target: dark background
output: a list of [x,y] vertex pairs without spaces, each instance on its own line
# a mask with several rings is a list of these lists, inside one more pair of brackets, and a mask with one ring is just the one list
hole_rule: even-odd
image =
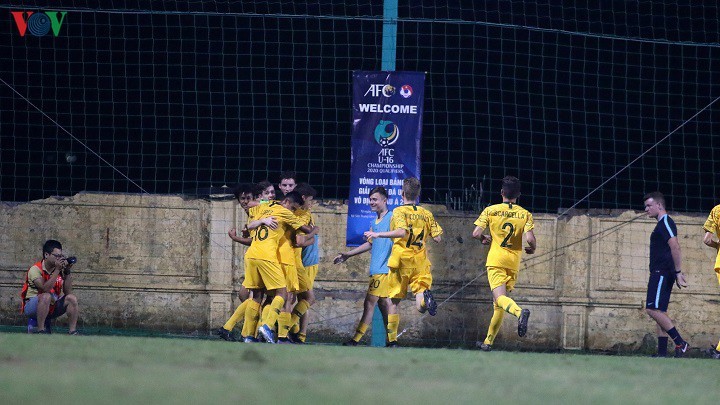
[[[351,71],[381,69],[382,1],[253,2],[81,1],[12,1],[0,7],[0,78],[57,122],[60,128],[0,82],[0,201],[25,201],[86,191],[194,194],[209,187],[276,178],[281,170],[295,170],[326,198],[347,198],[350,172]],[[498,198],[499,179],[510,173],[525,182],[521,204],[534,211],[554,212],[572,206],[719,96],[718,63],[720,40],[717,6],[691,2],[621,1],[527,2],[522,1],[456,2],[440,7],[429,1],[400,2],[396,70],[427,71],[422,163],[423,201],[439,203],[458,198],[451,208],[473,210]],[[707,211],[718,202],[719,140],[716,135],[720,101],[665,140],[576,207],[581,208],[642,208],[642,193],[659,189],[668,196],[670,208],[679,211]],[[67,10],[59,36],[20,36],[10,11]],[[72,165],[65,160],[68,153],[78,157]],[[99,159],[94,151],[130,180]]]

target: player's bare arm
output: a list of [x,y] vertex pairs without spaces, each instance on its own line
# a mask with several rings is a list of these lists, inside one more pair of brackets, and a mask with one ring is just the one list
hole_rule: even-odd
[[719,246],[720,248],[720,243],[719,243],[713,239],[713,233],[709,232],[706,232],[703,238],[703,243],[709,247],[716,249],[718,249]]
[[480,227],[481,226],[476,226],[472,234],[473,238],[478,239],[480,240],[482,244],[487,245],[491,243],[492,239],[490,235],[484,234],[483,235],[484,228]]
[[246,230],[244,229],[242,234],[238,236],[236,228],[232,228],[228,233],[228,236],[234,241],[238,243],[240,243],[249,247],[253,239],[249,237],[249,232],[247,236],[246,237],[245,232]]
[[344,253],[340,253],[334,258],[333,263],[338,264],[345,262],[348,258],[371,250],[372,246],[371,242],[366,242],[361,245],[349,251]]
[[314,234],[298,234],[295,238],[295,247],[306,247],[310,246],[314,244]]
[[536,248],[536,239],[532,230],[529,231],[525,233],[526,240],[529,246],[525,247],[525,252],[528,254],[532,254],[535,252]]
[[668,242],[675,267],[676,277],[676,285],[680,288],[687,287],[687,283],[681,269],[682,269],[682,258],[680,246],[677,237],[673,237],[668,240]]
[[301,232],[314,235],[318,232],[319,232],[319,227],[315,226],[308,225],[304,225],[298,228]]
[[382,232],[377,232],[367,231],[363,234],[365,239],[388,238],[397,238],[404,237],[407,232],[405,229],[396,229],[392,231]]
[[252,221],[246,226],[250,230],[255,229],[263,225],[265,225],[271,229],[276,229],[278,226],[278,222],[275,217],[270,216],[272,217],[268,217],[257,220]]

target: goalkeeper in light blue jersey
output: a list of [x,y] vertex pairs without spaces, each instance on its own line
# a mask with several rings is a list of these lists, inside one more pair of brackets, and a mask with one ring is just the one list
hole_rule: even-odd
[[[341,263],[351,257],[369,251],[371,252],[370,265],[370,276],[368,290],[364,302],[364,308],[363,313],[355,332],[354,336],[343,344],[347,346],[356,346],[367,330],[371,322],[375,305],[378,305],[383,316],[384,323],[387,330],[388,318],[397,314],[397,308],[392,302],[389,296],[390,292],[399,285],[400,280],[390,273],[387,265],[392,249],[393,240],[388,238],[370,239],[363,244],[345,253],[340,253],[334,260],[335,265]],[[389,232],[392,213],[387,207],[388,194],[384,187],[374,187],[369,194],[369,203],[371,210],[377,214],[377,218],[371,221],[370,230],[374,232]]]

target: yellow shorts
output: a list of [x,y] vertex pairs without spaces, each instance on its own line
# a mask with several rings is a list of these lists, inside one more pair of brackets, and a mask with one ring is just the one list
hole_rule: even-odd
[[390,268],[390,274],[395,276],[398,281],[398,286],[390,291],[390,297],[401,299],[407,295],[408,286],[415,295],[432,288],[432,276],[430,270],[431,264],[428,260],[424,260],[418,267],[412,267]]
[[245,271],[245,278],[243,282],[243,286],[249,289],[259,289],[274,290],[284,288],[286,284],[284,275],[279,263],[259,259],[247,258],[245,261],[246,266]]
[[300,267],[297,273],[298,275],[299,292],[305,292],[313,289],[315,279],[317,275],[318,269],[318,265],[314,265],[310,266]]
[[720,268],[716,268],[718,269],[715,269],[716,274],[718,279],[719,285],[720,283]]
[[285,276],[285,280],[287,291],[295,293],[299,291],[298,274],[297,269],[295,265],[287,264],[281,264],[282,270]]
[[376,274],[370,276],[367,294],[370,295],[382,298],[386,298],[390,296],[391,291],[400,289],[400,285],[399,280],[396,276],[396,274]]
[[489,266],[487,268],[487,274],[491,290],[491,291],[505,283],[507,292],[509,292],[513,290],[517,280],[518,270],[513,270],[499,267]]

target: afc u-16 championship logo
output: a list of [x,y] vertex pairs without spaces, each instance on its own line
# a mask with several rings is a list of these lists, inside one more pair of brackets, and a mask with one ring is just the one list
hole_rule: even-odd
[[399,130],[397,125],[391,121],[385,120],[380,120],[374,131],[374,136],[376,141],[381,147],[385,148],[392,145],[398,141],[399,137]]

